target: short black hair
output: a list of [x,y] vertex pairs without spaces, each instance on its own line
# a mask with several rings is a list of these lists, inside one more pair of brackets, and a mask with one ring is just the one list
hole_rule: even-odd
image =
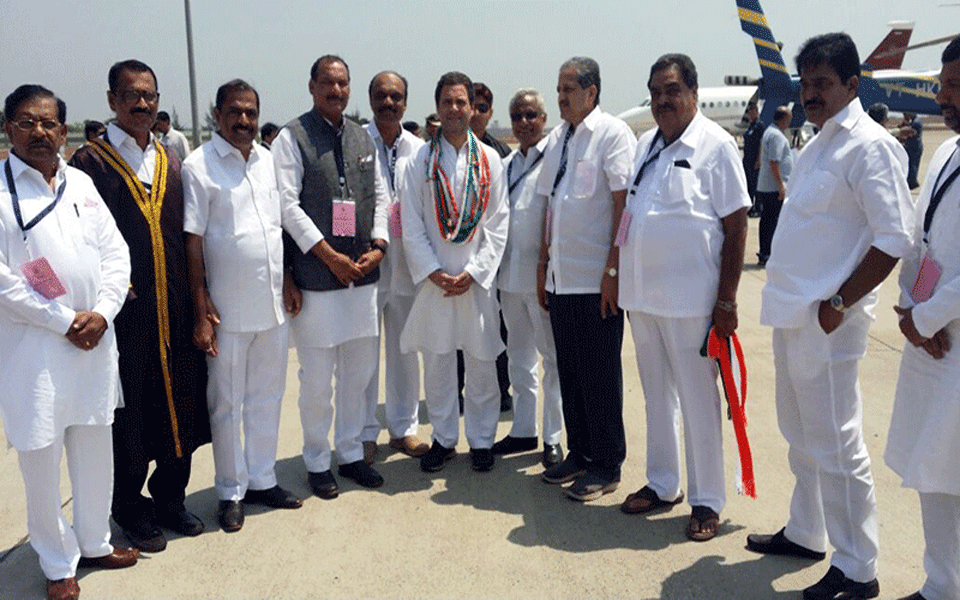
[[171,119],[169,113],[165,111],[158,111],[156,119],[157,121],[170,122]]
[[49,89],[37,84],[24,84],[15,89],[12,93],[7,96],[5,100],[4,111],[4,120],[7,122],[12,122],[16,115],[17,111],[23,103],[36,97],[53,98],[56,102],[58,119],[61,124],[65,124],[67,116],[66,105],[63,100],[58,97]]
[[463,85],[467,92],[469,101],[472,106],[475,96],[475,94],[472,80],[468,76],[461,72],[455,71],[451,71],[441,76],[436,86],[435,93],[435,103],[439,107],[441,92],[444,87],[459,85]]
[[406,130],[412,133],[417,133],[421,128],[419,124],[415,121],[406,121],[402,123],[402,127]]
[[775,110],[773,118],[775,122],[779,121],[783,119],[790,115],[790,109],[786,106],[778,106]]
[[159,86],[157,78],[151,67],[141,61],[134,59],[123,60],[112,65],[108,73],[108,89],[115,92],[122,71],[127,70],[137,73],[149,72],[154,79],[155,87],[159,91]]
[[102,122],[94,120],[89,120],[85,122],[84,133],[85,138],[89,138],[92,134],[98,134],[105,129],[105,125]]
[[599,65],[594,59],[587,57],[578,57],[571,57],[561,65],[560,72],[571,68],[575,71],[578,84],[581,88],[585,89],[591,86],[595,86],[597,91],[595,99],[594,106],[598,105],[600,100],[601,82]]
[[350,79],[350,70],[348,65],[344,59],[337,55],[331,54],[320,56],[313,64],[310,72],[311,80],[316,80],[317,74],[322,66],[333,63],[342,63],[347,73],[348,83]]
[[232,93],[247,91],[252,91],[255,95],[258,111],[259,109],[259,95],[255,88],[245,81],[239,78],[235,78],[221,85],[217,91],[215,101],[215,109],[222,109],[223,105]]
[[848,34],[841,32],[836,32],[813,37],[804,42],[795,60],[798,73],[807,68],[814,68],[824,64],[829,64],[837,74],[842,84],[846,84],[852,76],[860,76],[861,64],[856,46]]
[[888,107],[885,103],[877,102],[870,106],[867,111],[868,115],[876,122],[882,125],[888,116]]
[[408,82],[406,78],[395,71],[388,70],[386,71],[382,71],[378,73],[372,78],[368,87],[368,97],[372,97],[375,81],[382,75],[388,74],[398,77],[403,83],[404,88],[403,95],[405,101],[407,99],[408,87]]
[[486,100],[489,104],[493,105],[493,94],[491,89],[485,84],[481,82],[474,82],[473,86],[474,90],[474,98],[482,98]]
[[[698,89],[698,79],[696,67],[691,58],[687,55],[680,53],[669,53],[661,56],[651,67],[648,82],[648,89],[655,73],[672,66],[676,66],[680,72],[681,77],[688,88],[693,89]],[[756,108],[755,103],[753,108]]]
[[280,129],[275,123],[268,122],[262,126],[260,130],[261,139],[264,139]]
[[946,63],[952,62],[960,58],[960,36],[953,39],[947,46],[942,53],[941,62]]

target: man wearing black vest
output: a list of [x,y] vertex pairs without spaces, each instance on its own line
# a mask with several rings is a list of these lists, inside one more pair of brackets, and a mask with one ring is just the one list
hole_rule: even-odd
[[387,252],[387,196],[377,169],[376,149],[368,134],[358,125],[342,117],[351,93],[349,66],[339,56],[324,55],[312,65],[309,87],[314,103],[313,109],[289,122],[273,142],[272,151],[276,167],[286,244],[285,261],[297,289],[287,286],[285,294],[302,295],[302,309],[291,325],[298,353],[300,389],[299,403],[304,440],[303,455],[311,488],[320,498],[333,499],[340,491],[330,469],[331,451],[328,436],[333,420],[333,373],[337,374],[335,447],[341,476],[351,478],[365,488],[381,487],[384,479],[364,461],[360,436],[364,422],[363,397],[376,365],[378,332],[376,283],[379,277],[379,264]]

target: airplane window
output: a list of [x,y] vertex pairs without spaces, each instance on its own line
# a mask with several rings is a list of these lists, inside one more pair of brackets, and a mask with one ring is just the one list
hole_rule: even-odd
[[701,102],[700,106],[702,107],[700,108],[706,108],[706,104],[705,102]]
[[714,103],[712,102],[710,102],[709,105],[710,108],[713,108],[714,107]]
[[725,105],[728,109],[730,107],[730,103],[728,100],[725,104]]

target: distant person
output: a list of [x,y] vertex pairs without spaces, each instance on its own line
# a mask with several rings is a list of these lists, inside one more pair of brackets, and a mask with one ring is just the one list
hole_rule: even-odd
[[101,121],[90,120],[85,122],[84,132],[84,136],[87,143],[91,142],[96,138],[102,136],[106,129],[105,126]]
[[[76,578],[76,567],[121,568],[136,564],[138,551],[111,545],[109,514],[112,480],[111,423],[121,398],[114,319],[126,299],[130,273],[130,253],[110,213],[89,177],[64,162],[57,152],[67,135],[66,105],[49,90],[37,85],[22,85],[5,98],[4,129],[12,147],[0,178],[0,278],[4,282],[0,298],[0,355],[5,363],[0,375],[0,411],[7,443],[16,448],[25,491],[28,535],[47,581],[46,590],[49,600],[76,600],[80,591]],[[62,454],[66,452],[72,495],[73,524],[65,518],[60,490]],[[40,262],[53,279],[42,280]]]
[[[407,107],[407,80],[396,72],[384,71],[376,75],[370,82],[368,93],[373,119],[365,128],[377,150],[380,175],[389,197],[390,251],[381,263],[381,275],[378,284],[378,309],[381,315],[384,356],[384,409],[390,447],[412,457],[421,457],[430,447],[418,437],[420,389],[420,361],[417,352],[400,353],[400,337],[414,301],[416,288],[411,278],[404,251],[399,196],[406,162],[413,158],[424,142],[400,126]],[[379,399],[379,360],[377,360],[373,376],[366,390],[365,423],[361,439],[363,443],[365,460],[372,463],[377,455],[377,440],[381,427],[376,415]]]
[[[750,203],[738,148],[734,138],[698,110],[696,68],[692,60],[684,54],[666,54],[651,65],[648,87],[657,127],[640,136],[634,161],[634,173],[621,226],[627,228],[620,240],[619,303],[628,313],[646,406],[647,468],[648,483],[625,500],[620,508],[627,513],[644,513],[673,506],[682,501],[680,426],[682,416],[690,515],[685,528],[685,536],[698,543],[715,538],[726,499],[722,435],[722,406],[717,383],[717,361],[699,352],[712,326],[721,338],[727,338],[738,329],[737,293],[742,267]],[[670,257],[661,261],[650,257]]]
[[749,217],[758,217],[762,208],[756,200],[756,185],[759,172],[759,160],[760,146],[764,130],[766,126],[759,118],[759,110],[756,103],[752,102],[748,106],[746,114],[749,124],[743,135],[743,158],[742,163],[746,176],[748,191],[752,206],[748,213]]
[[547,119],[543,97],[535,89],[525,88],[517,91],[510,101],[509,108],[513,132],[520,146],[504,159],[510,206],[510,222],[508,238],[498,277],[502,316],[509,334],[506,341],[510,372],[514,393],[514,417],[510,433],[492,446],[495,456],[535,450],[538,446],[537,408],[538,394],[538,352],[543,370],[543,465],[547,468],[560,463],[563,457],[560,441],[562,430],[562,410],[555,346],[548,313],[540,306],[536,291],[536,276],[547,197],[535,192],[547,141],[543,131]]
[[907,174],[908,184],[911,190],[915,189],[919,187],[918,174],[923,151],[923,142],[922,138],[923,128],[922,122],[915,113],[906,112],[900,127],[901,131],[912,130],[913,134],[906,137],[903,144],[908,156],[908,172]]
[[159,139],[161,143],[176,155],[181,163],[189,155],[191,148],[189,143],[185,135],[172,127],[170,117],[168,113],[164,111],[158,111],[155,125],[156,131],[160,133]]
[[807,117],[821,132],[802,150],[791,175],[766,271],[767,282],[762,291],[761,324],[774,327],[772,344],[776,374],[776,403],[780,429],[789,445],[789,466],[796,480],[786,526],[773,535],[749,534],[747,547],[755,552],[822,560],[829,545],[834,547],[830,568],[822,579],[802,592],[806,600],[877,597],[878,522],[875,489],[862,427],[863,405],[858,377],[859,362],[866,352],[868,331],[878,299],[877,288],[909,250],[914,209],[906,181],[907,157],[901,146],[865,113],[857,96],[861,63],[854,43],[846,33],[815,36],[804,43],[796,59],[800,80],[800,95]]
[[442,123],[441,134],[422,148],[407,163],[400,193],[403,243],[412,281],[418,286],[415,299],[401,337],[402,352],[420,351],[423,357],[426,406],[433,429],[433,446],[420,458],[420,468],[427,472],[438,472],[455,456],[460,429],[457,405],[456,372],[456,349],[462,349],[465,359],[464,428],[471,452],[471,468],[480,472],[490,471],[496,462],[491,449],[494,444],[499,413],[495,359],[504,349],[499,335],[498,306],[494,292],[496,277],[506,241],[509,219],[507,193],[501,161],[493,149],[479,142],[469,125],[474,89],[471,81],[464,73],[448,72],[439,79],[435,91],[436,107]]
[[[923,558],[926,579],[920,591],[901,600],[935,600],[960,598],[960,463],[953,459],[960,455],[960,388],[956,385],[960,374],[960,301],[956,292],[960,287],[960,245],[956,225],[960,220],[960,136],[953,136],[942,144],[930,161],[925,182],[918,199],[912,251],[905,257],[901,270],[900,329],[906,337],[885,455],[886,462],[902,479],[902,486],[918,490],[925,543]],[[942,53],[941,87],[936,98],[948,128],[960,135],[960,38],[955,38]],[[931,293],[918,295],[910,293],[932,267],[943,272],[928,285]],[[918,548],[898,548],[900,556],[920,557]]]
[[[231,80],[218,88],[213,115],[219,129],[187,159],[183,166],[185,215],[184,226],[190,286],[194,301],[194,344],[207,355],[209,378],[207,397],[210,415],[214,465],[214,490],[218,498],[217,519],[224,532],[238,531],[245,521],[242,502],[292,510],[301,506],[301,499],[278,485],[275,470],[281,407],[286,381],[288,346],[288,322],[285,315],[283,290],[284,276],[280,202],[277,193],[273,157],[255,143],[260,99],[255,89],[242,80]],[[286,311],[296,316],[301,300],[295,295],[288,298]]]
[[260,129],[261,143],[265,148],[269,149],[273,141],[280,132],[280,128],[275,124],[271,122],[267,122]]
[[883,126],[886,127],[886,122],[888,118],[889,108],[885,103],[877,102],[872,105],[868,108],[867,113],[874,121]]
[[786,187],[793,165],[793,155],[787,135],[793,115],[789,107],[780,106],[774,111],[774,123],[764,131],[761,145],[760,164],[756,195],[762,211],[759,226],[759,244],[758,261],[760,266],[765,266],[770,254],[772,241],[782,205],[786,196]]
[[424,139],[429,142],[435,137],[441,123],[437,113],[432,113],[426,117],[424,128]]
[[419,138],[422,130],[419,124],[415,121],[406,121],[402,123],[402,127],[407,131]]

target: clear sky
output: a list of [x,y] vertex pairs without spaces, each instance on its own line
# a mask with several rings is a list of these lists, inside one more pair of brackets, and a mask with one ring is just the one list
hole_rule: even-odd
[[[601,107],[616,115],[644,98],[649,65],[663,52],[687,52],[697,65],[701,87],[723,85],[724,74],[759,76],[753,45],[740,29],[734,0],[476,0],[470,3],[448,0],[379,1],[375,0],[193,0],[191,4],[201,121],[218,85],[237,76],[257,86],[261,97],[261,123],[271,120],[282,124],[312,106],[307,90],[310,65],[320,54],[340,54],[350,65],[353,85],[349,110],[370,117],[366,86],[377,71],[393,68],[410,81],[408,119],[421,120],[434,109],[433,89],[440,74],[457,69],[490,86],[495,95],[494,120],[507,127],[507,101],[518,87],[535,87],[545,94],[549,124],[558,123],[555,90],[558,66],[572,55],[587,55],[600,62],[602,82]],[[67,101],[69,122],[111,117],[105,96],[107,70],[115,61],[135,57],[151,65],[158,75],[162,110],[176,109],[182,123],[190,123],[189,90],[183,1],[173,0],[0,0],[0,92],[4,97],[21,83],[42,83]],[[890,20],[915,20],[912,43],[957,33],[960,28],[960,6],[941,6],[944,0],[760,0],[776,37],[784,43],[784,56],[791,65],[799,44],[811,35],[843,29],[854,38],[863,58],[885,37]],[[942,45],[907,53],[904,68],[938,69]]]

